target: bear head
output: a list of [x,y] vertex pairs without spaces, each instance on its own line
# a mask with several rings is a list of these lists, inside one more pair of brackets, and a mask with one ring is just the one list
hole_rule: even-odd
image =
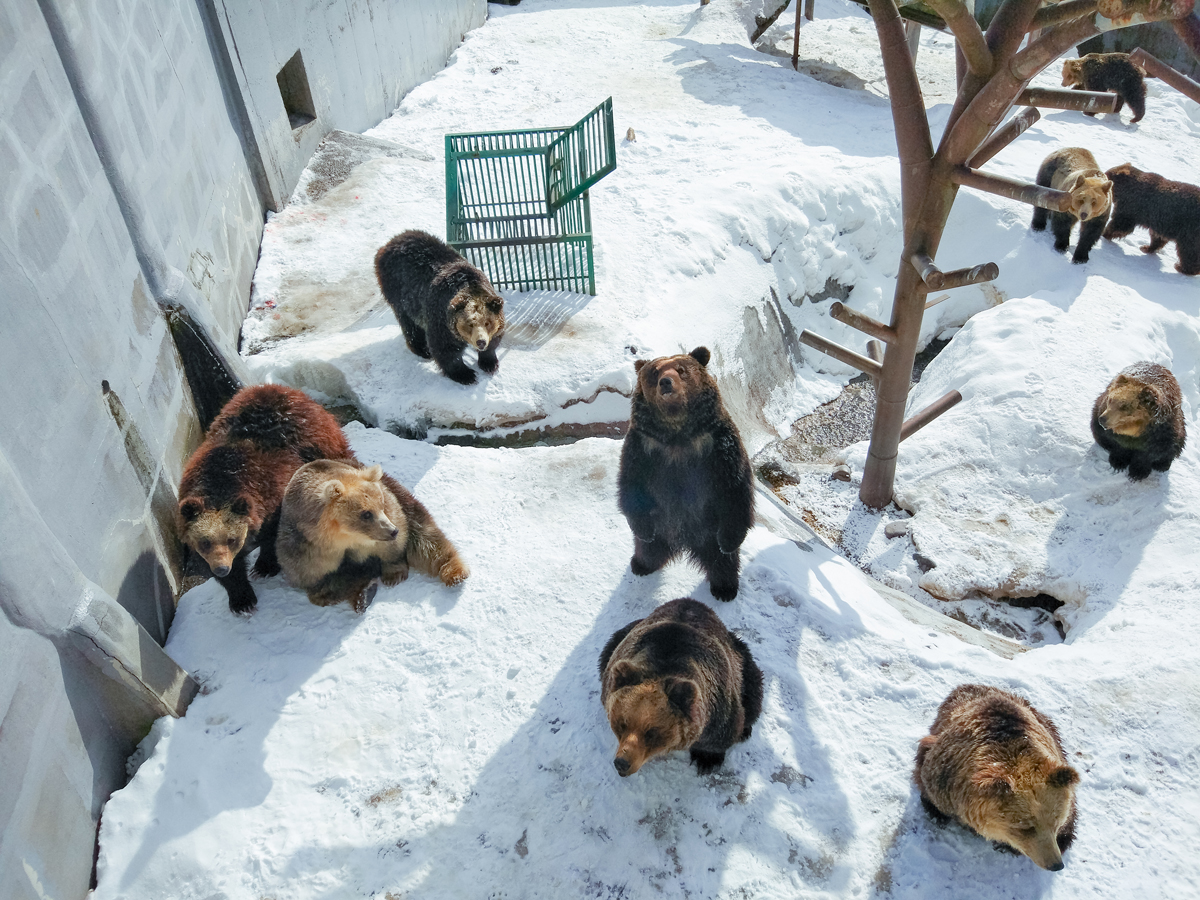
[[407,539],[401,537],[402,526],[406,526],[406,522],[394,523],[387,515],[387,489],[382,482],[382,467],[377,465],[364,469],[349,468],[337,478],[332,478],[321,485],[321,498],[326,507],[321,519],[321,528],[326,538],[351,543],[359,542],[363,539],[379,542],[388,542]]
[[1105,176],[1118,188],[1131,182],[1136,181],[1145,173],[1135,167],[1130,163],[1125,163],[1109,169],[1105,172]]
[[208,506],[201,497],[192,496],[182,499],[179,505],[179,533],[181,541],[204,559],[215,576],[223,577],[230,572],[234,558],[241,552],[252,529],[250,500],[244,496],[238,496],[229,503],[215,508]]
[[1064,61],[1062,71],[1062,87],[1072,87],[1084,84],[1083,65],[1083,59],[1069,59]]
[[610,725],[619,742],[613,765],[622,777],[634,774],[650,759],[668,752],[685,749],[695,742],[703,730],[704,718],[698,684],[693,680],[676,676],[648,678],[632,660],[620,660],[613,663],[608,675],[612,680],[605,706]]
[[1071,178],[1065,187],[1070,195],[1070,205],[1067,211],[1076,216],[1081,222],[1090,220],[1106,213],[1111,208],[1113,183],[1106,175],[1094,175],[1080,174]]
[[468,345],[480,351],[486,350],[505,329],[504,302],[482,272],[465,260],[460,259],[445,266],[434,279],[434,286],[452,291],[447,313],[451,331]]
[[1116,434],[1134,438],[1141,437],[1145,431],[1158,417],[1161,404],[1159,395],[1152,386],[1120,373],[1110,384],[1103,395],[1098,411],[1098,418],[1102,426]]
[[965,819],[982,837],[1011,846],[1045,869],[1056,872],[1063,868],[1062,853],[1069,841],[1060,841],[1059,833],[1064,831],[1074,811],[1074,790],[1079,778],[1076,770],[1034,750],[1029,750],[1019,755],[1014,764],[986,767],[973,774]]
[[699,395],[716,390],[715,382],[705,368],[711,356],[709,350],[702,346],[696,348],[689,354],[658,358],[650,361],[636,360],[634,364],[637,375],[637,383],[634,394],[635,398],[641,397],[655,410],[660,417],[668,421],[681,421],[686,418],[689,404]]

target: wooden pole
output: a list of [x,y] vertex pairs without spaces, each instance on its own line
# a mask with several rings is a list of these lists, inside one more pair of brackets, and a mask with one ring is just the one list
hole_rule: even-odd
[[[799,49],[800,27],[801,8],[799,2],[797,2],[795,23],[794,28],[794,36],[792,60],[794,70],[798,72],[798,55]],[[805,9],[808,13],[808,7],[814,0],[806,0]]]
[[807,20],[812,21],[814,17],[815,0],[805,0],[804,11],[804,15]]
[[1200,84],[1194,80],[1162,62],[1142,48],[1137,48],[1130,55],[1131,61],[1145,69],[1147,73],[1157,77],[1196,102],[1200,102]]
[[799,341],[831,357],[856,368],[874,378],[878,378],[882,369],[881,365],[874,360],[850,350],[806,329],[799,334]]
[[1027,106],[1053,109],[1076,110],[1092,113],[1110,113],[1116,111],[1116,105],[1119,99],[1117,93],[1037,88],[1026,88],[1017,97],[1016,104]]
[[1036,107],[1028,106],[995,132],[975,153],[968,164],[970,168],[978,168],[991,159],[1026,130],[1040,119],[1041,115]]
[[1066,0],[1068,1],[1041,8],[1034,14],[1029,27],[1030,33],[1058,24],[1076,19],[1095,12],[1096,6],[1096,0]]
[[834,302],[829,309],[831,317],[886,343],[893,343],[896,339],[896,334],[891,327],[865,314],[846,306],[840,302]]
[[962,394],[956,390],[952,390],[917,413],[903,423],[900,435],[900,442],[906,439],[962,400]]
[[1055,211],[1063,211],[1069,207],[1071,197],[1069,193],[992,174],[984,173],[959,165],[952,171],[951,178],[955,183],[1032,205]]

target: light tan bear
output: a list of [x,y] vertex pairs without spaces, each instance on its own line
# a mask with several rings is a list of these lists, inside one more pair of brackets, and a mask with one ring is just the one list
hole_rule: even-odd
[[464,581],[470,571],[421,503],[377,465],[369,468],[334,460],[319,460],[301,467],[293,476],[284,495],[277,545],[278,560],[290,584],[306,590],[311,603],[324,606],[348,600],[358,613],[364,611],[376,591],[376,578],[391,587],[407,578],[410,566],[451,586]]
[[1062,855],[1073,842],[1076,817],[1075,792],[1079,773],[1068,765],[1054,724],[1020,697],[994,687],[972,684],[958,686],[941,704],[929,735],[919,741],[914,776],[924,807],[938,822],[953,818],[1004,848],[1016,849],[1044,869],[1057,872],[1064,867]]
[[1081,222],[1079,238],[1072,261],[1076,263],[1087,263],[1090,252],[1104,231],[1112,204],[1113,183],[1099,168],[1093,155],[1084,148],[1073,147],[1056,151],[1045,158],[1037,174],[1036,184],[1071,194],[1068,210],[1052,212],[1035,206],[1031,227],[1035,231],[1044,231],[1049,214],[1055,250],[1062,252],[1068,248],[1071,234],[1076,222]]

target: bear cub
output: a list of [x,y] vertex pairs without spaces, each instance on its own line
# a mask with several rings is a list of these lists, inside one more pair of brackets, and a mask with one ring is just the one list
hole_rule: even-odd
[[246,556],[257,545],[260,550],[253,574],[268,577],[279,573],[275,542],[283,494],[294,472],[305,463],[322,458],[352,459],[352,453],[335,418],[299,390],[278,385],[257,385],[244,388],[232,397],[212,423],[201,445],[190,458],[181,477],[178,528],[181,541],[204,559],[228,595],[230,608],[236,614],[249,614],[258,602],[247,577]]
[[1054,249],[1062,253],[1068,248],[1072,231],[1077,221],[1081,223],[1079,240],[1072,258],[1072,263],[1087,263],[1091,250],[1099,239],[1108,221],[1112,198],[1113,184],[1101,170],[1092,154],[1084,148],[1065,148],[1046,156],[1035,178],[1038,185],[1070,193],[1070,208],[1064,211],[1051,211],[1035,206],[1031,226],[1033,231],[1044,231],[1048,215],[1055,240]]
[[408,578],[409,567],[438,578],[450,587],[466,579],[470,572],[423,505],[378,465],[367,468],[341,461],[321,460],[302,466],[292,478],[285,492],[277,542],[278,558],[289,583],[306,591],[312,604],[323,606],[348,601],[357,612],[363,612],[376,591],[376,577],[390,587]]
[[432,235],[418,230],[408,230],[394,237],[377,252],[375,260],[377,278],[384,297],[395,313],[409,349],[421,358],[434,360],[445,375],[463,385],[475,384],[476,374],[462,360],[462,351],[469,345],[478,351],[479,366],[485,373],[492,374],[498,370],[497,352],[505,329],[504,302],[484,274],[444,242]]
[[1128,470],[1129,478],[1136,481],[1145,479],[1152,470],[1167,471],[1185,447],[1186,430],[1179,384],[1171,372],[1161,365],[1143,361],[1122,370],[1095,401],[1091,421],[1091,430],[1097,444],[1109,454],[1110,465],[1117,470]]
[[749,738],[761,711],[763,692],[762,675],[745,643],[729,631],[709,607],[690,598],[680,598],[664,604],[644,619],[634,621],[612,635],[600,655],[601,697],[610,725],[619,742],[613,765],[622,777],[636,773],[650,758],[685,748],[700,774],[706,774],[720,767],[730,746]]
[[1064,867],[1062,855],[1073,842],[1076,818],[1075,787],[1079,778],[1077,771],[1068,765],[1054,724],[1021,697],[990,686],[971,684],[956,687],[941,705],[930,732],[918,745],[914,775],[924,807],[939,824],[954,818],[983,837],[1023,854],[1045,870],[1058,871]]
[[[1144,80],[1147,73],[1131,61],[1128,53],[1113,52],[1109,53],[1090,53],[1078,59],[1064,60],[1062,72],[1062,86],[1078,90],[1115,93],[1119,96],[1113,113],[1119,113],[1126,102],[1133,114],[1132,123],[1138,122],[1144,117],[1146,91]],[[1096,112],[1084,113],[1094,117]]]
[[686,552],[705,569],[713,597],[727,602],[738,595],[739,549],[753,523],[754,487],[750,462],[737,429],[721,401],[716,383],[706,368],[710,355],[706,347],[697,347],[690,354],[636,361],[637,381],[632,398],[630,426],[623,445],[618,476],[618,501],[635,539],[631,568],[636,576],[654,572],[680,553]]
[[1169,241],[1175,241],[1178,259],[1176,270],[1185,275],[1200,275],[1200,187],[1166,179],[1159,175],[1142,171],[1126,163],[1108,170],[1105,174],[1113,183],[1113,215],[1103,235],[1107,239],[1118,239],[1126,236],[1140,225],[1150,230],[1150,243],[1141,247],[1142,252],[1156,253]]

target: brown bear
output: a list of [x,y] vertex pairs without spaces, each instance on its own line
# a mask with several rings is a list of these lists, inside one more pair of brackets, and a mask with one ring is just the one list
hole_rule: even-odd
[[1071,234],[1076,222],[1081,222],[1079,240],[1072,258],[1072,263],[1084,263],[1088,261],[1090,251],[1099,239],[1108,220],[1112,197],[1112,184],[1100,169],[1093,155],[1084,148],[1066,148],[1047,155],[1040,167],[1035,181],[1039,185],[1070,193],[1070,207],[1063,211],[1049,211],[1040,207],[1035,207],[1031,224],[1032,230],[1039,232],[1045,229],[1048,213],[1055,240],[1054,249],[1062,253],[1068,248]]
[[714,379],[706,369],[710,356],[707,347],[697,347],[690,354],[636,361],[637,383],[633,393],[629,429],[623,444],[618,477],[618,501],[636,541],[631,567],[636,576],[650,574],[684,551],[705,569],[714,598],[729,601],[738,595],[739,549],[753,523],[754,491],[752,470],[738,431],[723,405]]
[[467,578],[469,570],[421,502],[377,465],[366,469],[356,463],[321,459],[298,469],[291,479],[284,496],[277,543],[278,559],[290,584],[306,591],[312,604],[324,606],[347,600],[360,614],[373,598],[376,577],[389,587],[407,579],[410,565],[452,587]]
[[1108,170],[1105,174],[1113,183],[1113,210],[1111,219],[1103,235],[1106,239],[1117,239],[1129,235],[1138,225],[1150,229],[1151,242],[1140,249],[1147,253],[1156,253],[1169,241],[1175,241],[1178,259],[1176,270],[1185,275],[1200,275],[1200,187],[1166,179],[1159,175],[1142,171],[1126,163]]
[[968,683],[955,688],[941,705],[929,734],[919,741],[914,776],[925,809],[939,824],[953,818],[1004,848],[1022,853],[1044,869],[1057,872],[1063,868],[1062,854],[1073,842],[1076,817],[1075,788],[1079,773],[1068,765],[1054,724],[1022,698],[994,687]]
[[1161,365],[1143,361],[1122,370],[1095,401],[1090,427],[1097,444],[1109,454],[1110,465],[1118,471],[1127,469],[1129,479],[1144,480],[1152,470],[1167,471],[1185,447],[1186,430],[1179,384],[1171,372]]
[[613,634],[600,655],[599,666],[602,686],[601,697],[610,725],[620,744],[613,765],[622,777],[634,774],[652,757],[686,748],[701,775],[721,767],[729,747],[748,738],[761,712],[763,692],[762,675],[745,643],[729,631],[709,607],[689,597],[668,602],[645,618],[633,622]]
[[394,237],[377,252],[375,262],[378,281],[384,297],[395,313],[409,349],[424,359],[433,359],[445,375],[462,385],[474,384],[477,376],[462,360],[462,351],[469,345],[478,351],[479,366],[485,373],[492,374],[498,370],[497,352],[505,329],[504,302],[484,274],[436,236],[417,230],[408,230]]
[[279,385],[259,385],[243,388],[228,402],[211,425],[203,442],[187,462],[180,484],[179,539],[205,560],[228,594],[231,611],[247,615],[258,603],[247,577],[245,557],[255,545],[261,548],[253,570],[257,576],[272,576],[280,571],[275,551],[280,505],[287,485],[294,472],[304,464],[321,458],[352,459],[352,453],[335,418],[299,390]]
[[[1113,52],[1109,53],[1090,53],[1078,59],[1064,60],[1062,72],[1062,86],[1080,90],[1117,93],[1118,97],[1114,113],[1119,113],[1126,102],[1134,114],[1131,123],[1139,122],[1145,114],[1146,88],[1144,82],[1146,72],[1132,62],[1128,53]],[[1089,112],[1085,115],[1096,116],[1095,112]]]

